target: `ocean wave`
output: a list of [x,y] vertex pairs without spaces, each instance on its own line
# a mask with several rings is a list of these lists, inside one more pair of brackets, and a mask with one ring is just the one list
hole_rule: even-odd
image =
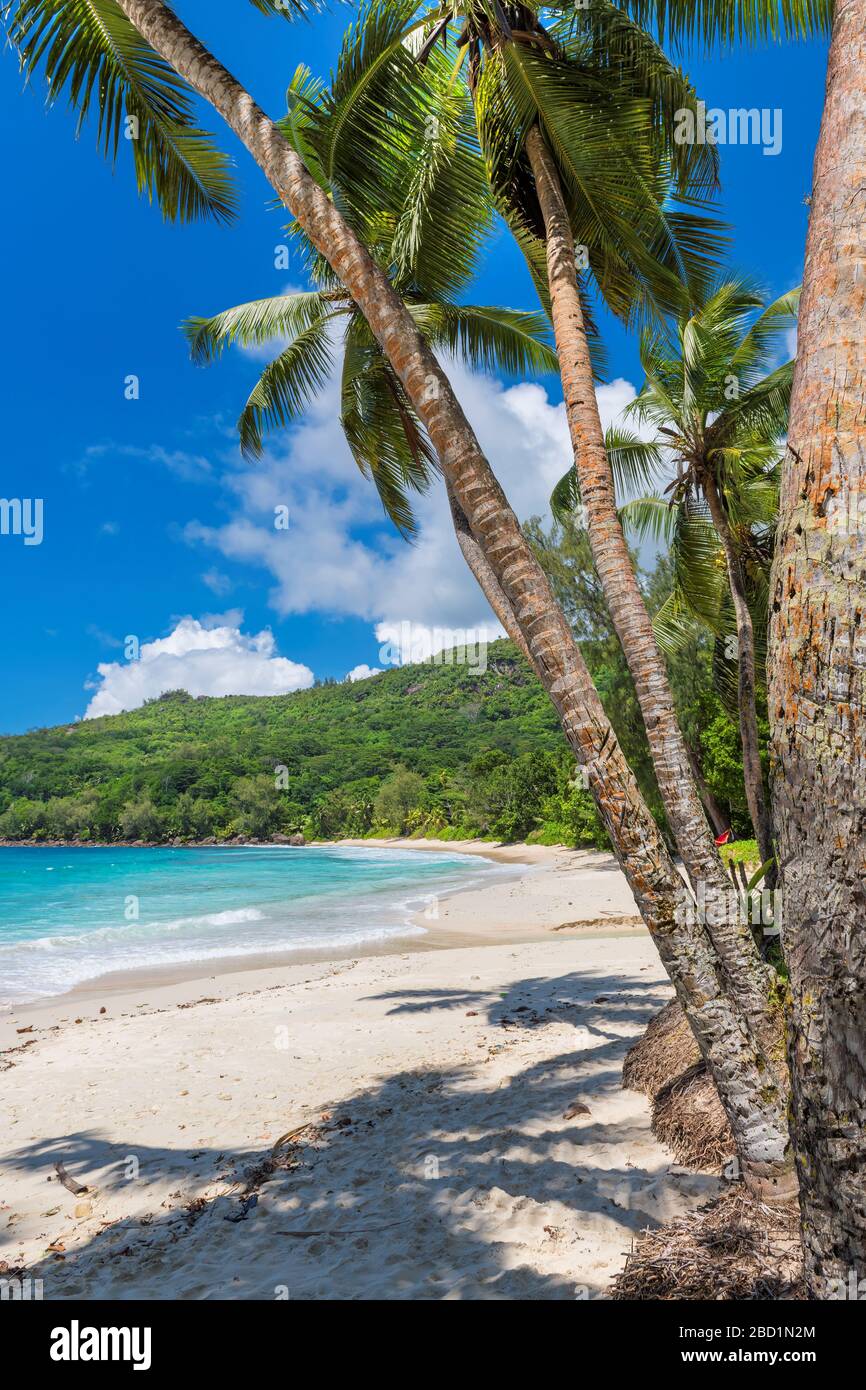
[[16,941],[0,945],[0,954],[23,950],[47,951],[78,944],[88,945],[93,942],[137,937],[146,938],[157,932],[174,932],[178,930],[226,926],[265,920],[265,914],[258,908],[249,907],[164,921],[144,922],[137,920],[115,926],[106,926],[79,932],[71,932]]
[[[110,974],[194,966],[253,957],[293,959],[303,953],[340,954],[426,934],[422,913],[431,900],[515,871],[482,858],[448,850],[430,854],[397,849],[321,846],[285,854],[255,849],[255,860],[240,869],[237,854],[209,854],[201,864],[167,855],[163,866],[158,851],[151,851],[148,870],[130,876],[128,864],[95,851],[75,866],[82,878],[67,883],[65,897],[58,897],[56,881],[48,898],[34,882],[0,905],[0,924],[4,918],[9,933],[0,948],[0,996],[16,1001],[54,996]],[[144,907],[155,914],[152,920],[123,920],[121,904],[134,885]],[[210,910],[227,901],[244,904]]]

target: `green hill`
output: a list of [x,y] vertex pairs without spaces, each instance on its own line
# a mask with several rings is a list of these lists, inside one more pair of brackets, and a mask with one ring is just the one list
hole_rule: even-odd
[[604,843],[604,834],[587,793],[573,783],[574,763],[565,746],[554,710],[533,675],[509,642],[491,645],[486,673],[473,675],[463,666],[440,664],[405,666],[356,683],[326,683],[288,696],[193,698],[183,691],[170,692],[132,712],[0,739],[0,839],[116,841],[260,837],[299,832],[321,838],[382,832],[534,837],[576,843]]

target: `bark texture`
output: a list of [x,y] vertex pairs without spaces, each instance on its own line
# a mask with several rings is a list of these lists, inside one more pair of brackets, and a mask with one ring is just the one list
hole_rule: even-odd
[[579,291],[573,237],[557,169],[539,127],[530,129],[526,147],[545,224],[549,291],[568,422],[591,549],[605,597],[633,679],[668,820],[693,887],[718,903],[710,930],[734,995],[755,1033],[769,1052],[776,1044],[779,1028],[768,1004],[769,978],[748,926],[731,898],[727,876],[717,853],[692,772],[688,752],[678,722],[667,672],[630,558],[617,511],[615,492],[594,386],[592,366]]
[[[737,630],[738,688],[739,721],[744,769],[744,781],[748,806],[758,845],[762,864],[774,857],[774,851],[769,809],[764,789],[763,773],[761,763],[756,701],[756,686],[757,682],[754,628],[746,594],[738,551],[723,503],[711,474],[706,471],[702,481],[712,520],[722,545],[733,603]],[[774,888],[777,875],[774,869],[767,874],[767,888]]]
[[463,558],[499,621],[511,640],[515,643],[529,663],[533,666],[532,658],[522,632],[510,604],[482,550],[472,532],[471,528],[450,484],[445,482],[455,533]]
[[816,155],[778,540],[771,595],[770,700],[773,808],[783,895],[783,941],[790,972],[792,1003],[789,1049],[807,1275],[813,1297],[832,1296],[836,1279],[866,1278],[866,729],[863,718],[866,693],[866,0],[837,0],[828,66],[826,98]]
[[697,917],[691,894],[674,867],[654,819],[642,799],[566,621],[442,369],[388,280],[276,128],[248,93],[159,0],[117,0],[122,10],[147,40],[223,117],[243,142],[273,187],[356,301],[403,384],[438,453],[445,477],[520,626],[534,667],[556,707],[570,745],[587,772],[589,782],[620,863],[711,1069],[730,1120],[746,1182],[766,1196],[788,1196],[794,1181],[784,1097],[764,1051],[726,992],[707,931]]

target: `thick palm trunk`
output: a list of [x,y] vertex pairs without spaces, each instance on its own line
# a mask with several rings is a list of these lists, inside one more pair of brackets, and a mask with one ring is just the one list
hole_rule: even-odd
[[438,453],[445,476],[519,624],[535,668],[558,711],[569,743],[588,773],[588,781],[626,877],[714,1076],[731,1124],[746,1182],[766,1196],[787,1195],[794,1181],[787,1129],[785,1099],[764,1051],[722,985],[712,945],[627,764],[564,617],[444,373],[387,278],[309,174],[301,160],[250,96],[159,0],[117,0],[123,11],[156,51],[219,111],[248,149],[280,197],[355,300],[403,384]]
[[792,1003],[789,1054],[807,1272],[814,1297],[833,1294],[832,1280],[866,1279],[866,185],[866,0],[837,0],[821,130],[815,161],[796,360],[771,595],[769,696],[774,824],[779,853],[783,899],[783,941],[790,972]]
[[768,1003],[768,973],[759,956],[747,921],[743,920],[715,846],[694,780],[685,743],[680,730],[668,677],[632,564],[617,512],[614,486],[595,394],[593,374],[578,285],[574,242],[557,169],[539,126],[533,126],[525,143],[545,224],[549,291],[568,422],[592,552],[605,597],[632,676],[665,809],[676,843],[694,888],[712,902],[710,930],[737,1002],[768,1050],[774,1048],[779,1029]]
[[[737,629],[738,685],[739,722],[744,766],[744,778],[747,802],[759,849],[761,862],[765,863],[774,856],[769,810],[765,793],[760,757],[756,699],[756,660],[753,622],[747,600],[738,553],[723,505],[713,479],[708,474],[704,481],[704,489],[713,523],[722,544],[733,602]],[[767,875],[767,887],[774,888],[777,875],[772,866]]]

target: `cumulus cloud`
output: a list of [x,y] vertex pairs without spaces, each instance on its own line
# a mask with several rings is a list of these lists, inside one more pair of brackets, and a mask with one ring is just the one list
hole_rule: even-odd
[[[439,480],[422,497],[412,497],[420,529],[413,545],[400,540],[384,516],[375,488],[361,475],[346,446],[339,423],[339,383],[334,378],[293,429],[273,439],[258,467],[225,473],[230,520],[214,527],[193,521],[184,529],[187,540],[218,553],[224,560],[261,568],[273,578],[268,601],[281,617],[319,612],[369,621],[378,642],[396,641],[400,649],[407,622],[435,651],[454,643],[436,639],[435,630],[484,629],[489,638],[503,633],[464,562],[454,536],[444,488]],[[551,400],[542,384],[524,382],[509,386],[454,362],[448,368],[458,396],[518,517],[549,516],[549,493],[573,460],[563,404]],[[631,383],[620,378],[597,389],[604,427],[618,418],[637,392]],[[287,508],[292,521],[286,530],[274,527],[275,508]]]
[[372,667],[363,663],[356,666],[346,674],[344,679],[349,682],[353,682],[365,680],[382,673],[380,668]]
[[[314,675],[309,668],[278,655],[273,634],[267,628],[256,634],[244,635],[236,624],[183,617],[168,636],[141,644],[138,660],[99,663],[98,679],[86,687],[95,691],[83,717],[94,718],[140,707],[145,701],[172,689],[184,689],[192,695],[222,696],[236,694],[265,695],[283,694],[313,685]],[[222,616],[236,619],[237,613]]]

